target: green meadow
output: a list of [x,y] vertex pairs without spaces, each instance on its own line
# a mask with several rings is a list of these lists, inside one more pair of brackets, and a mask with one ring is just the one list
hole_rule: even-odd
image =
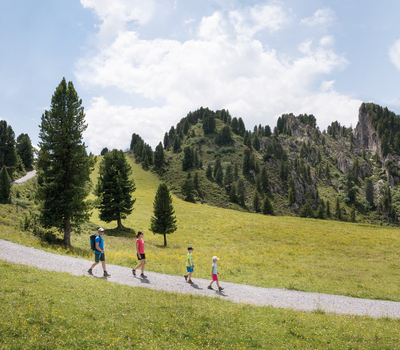
[[[173,202],[176,212],[178,230],[167,236],[168,248],[163,247],[163,237],[152,233],[148,229],[152,213],[154,196],[160,182],[154,174],[145,171],[128,156],[136,186],[134,211],[123,223],[125,227],[135,230],[143,230],[145,234],[147,265],[147,270],[182,276],[185,272],[185,258],[188,245],[194,246],[195,278],[208,278],[212,256],[216,255],[221,258],[219,264],[220,280],[264,287],[283,288],[305,291],[345,295],[364,298],[400,301],[400,238],[398,229],[390,227],[291,217],[278,217],[242,212],[186,202],[173,196]],[[21,243],[64,254],[92,258],[92,253],[89,246],[89,235],[100,226],[106,227],[106,258],[108,263],[131,267],[136,264],[135,239],[132,230],[119,233],[114,230],[116,222],[106,223],[99,221],[97,211],[93,212],[91,223],[85,226],[83,235],[74,234],[72,238],[73,248],[67,250],[59,246],[43,243],[33,236],[22,232],[16,223],[29,207],[13,206],[2,206],[3,222],[9,221],[6,230],[2,230],[0,237]],[[34,185],[27,183],[25,192],[33,191]],[[93,182],[97,177],[97,169],[92,175]],[[98,157],[97,168],[100,161]]]
[[0,261],[2,280],[0,287],[0,349],[187,349],[393,349],[397,348],[400,341],[400,321],[386,318],[379,319],[345,315],[331,315],[318,311],[310,313],[233,303],[220,299],[155,291],[140,287],[134,288],[107,282],[106,280],[46,271]]

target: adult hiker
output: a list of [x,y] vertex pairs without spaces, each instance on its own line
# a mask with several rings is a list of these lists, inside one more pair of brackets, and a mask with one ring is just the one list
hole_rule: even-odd
[[95,240],[95,252],[94,250],[95,258],[95,262],[90,268],[87,272],[91,275],[93,275],[92,271],[95,266],[99,264],[100,260],[102,262],[102,266],[104,273],[104,277],[108,277],[110,276],[106,270],[105,255],[104,240],[103,236],[104,232],[104,229],[100,227],[98,230],[98,235]]
[[146,262],[144,247],[144,242],[143,238],[144,234],[142,231],[138,231],[138,233],[136,237],[136,249],[137,257],[139,261],[139,263],[132,271],[134,276],[136,276],[136,271],[140,266],[141,268],[141,275],[139,275],[143,278],[147,278],[148,277],[144,275],[145,266]]

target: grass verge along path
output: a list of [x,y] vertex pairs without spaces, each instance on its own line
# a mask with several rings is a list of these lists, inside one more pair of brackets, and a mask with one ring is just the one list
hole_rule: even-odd
[[[107,271],[112,274],[108,281],[135,287],[142,286],[152,289],[189,294],[218,297],[238,303],[247,303],[255,305],[269,306],[294,309],[304,311],[315,311],[345,314],[367,315],[375,317],[383,317],[400,318],[400,303],[396,302],[353,298],[342,296],[263,288],[233,283],[221,282],[225,290],[220,293],[207,289],[210,280],[194,279],[195,284],[191,285],[185,282],[183,276],[174,276],[150,272],[146,272],[147,279],[133,277],[131,268],[112,265],[107,265]],[[92,261],[54,254],[5,241],[0,240],[0,259],[11,262],[33,266],[43,269],[53,271],[66,272],[76,275],[87,275],[87,269],[92,265]],[[99,265],[96,269],[98,276],[102,276],[102,270]]]

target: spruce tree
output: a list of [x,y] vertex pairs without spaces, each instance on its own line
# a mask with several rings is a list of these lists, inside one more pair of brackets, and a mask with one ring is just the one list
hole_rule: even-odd
[[257,213],[258,212],[260,212],[260,208],[259,204],[260,198],[257,190],[255,190],[252,203],[253,205],[253,211]]
[[5,166],[3,166],[1,171],[0,174],[0,202],[1,204],[5,204],[9,203],[10,196],[11,190],[11,180],[8,174],[7,170]]
[[229,194],[229,198],[232,203],[236,203],[237,202],[236,187],[234,183],[233,183],[230,190]]
[[220,168],[222,170],[221,160],[220,156],[217,156],[214,164],[213,174],[214,178],[216,178],[217,172]]
[[238,178],[239,174],[239,168],[237,160],[235,160],[234,167],[234,176],[235,182]]
[[229,164],[226,166],[224,180],[224,184],[228,192],[230,191],[231,184],[235,181],[234,180],[233,168],[231,164]]
[[122,150],[117,150],[115,149],[110,152],[106,153],[99,167],[99,175],[94,193],[100,198],[100,203],[98,206],[100,219],[106,222],[117,221],[117,228],[123,228],[122,219],[126,219],[127,215],[131,214],[133,210],[133,206],[136,200],[132,198],[132,193],[136,190],[134,180],[129,178],[132,172],[132,170],[126,159],[125,155]]
[[189,171],[187,178],[183,184],[182,183],[181,191],[184,197],[185,197],[185,201],[195,203],[194,193],[195,189],[191,176],[190,172]]
[[273,207],[268,197],[266,195],[263,202],[262,211],[262,213],[265,215],[274,215]]
[[163,167],[164,163],[164,149],[161,142],[159,142],[158,147],[157,145],[154,154],[154,166],[157,168],[155,169],[160,169]]
[[206,177],[210,179],[212,179],[212,175],[213,175],[211,164],[209,163],[206,170]]
[[4,120],[0,120],[0,168],[6,166],[10,177],[13,177],[13,174],[18,164],[17,153],[15,145],[15,134],[11,126],[6,124],[8,123]]
[[17,142],[16,147],[17,153],[20,157],[21,158],[23,163],[26,170],[31,170],[33,167],[34,158],[33,153],[33,147],[30,139],[28,135],[29,134],[20,134],[17,138]]
[[245,194],[246,196],[245,190],[245,186],[244,181],[243,179],[239,179],[237,183],[237,187],[236,189],[238,201],[240,205],[244,206],[245,204]]
[[215,178],[215,181],[220,185],[222,185],[223,181],[223,177],[222,168],[220,168],[222,167],[218,168]]
[[336,200],[336,217],[338,220],[342,220],[342,214],[340,206],[339,197],[337,197]]
[[184,149],[184,156],[182,160],[182,170],[184,171],[189,169],[193,167],[193,161],[194,159],[193,154],[193,150],[191,147],[187,146]]
[[177,227],[176,222],[175,212],[172,203],[172,198],[169,192],[169,190],[166,184],[162,182],[158,188],[153,205],[153,216],[151,217],[151,221],[149,230],[156,234],[162,234],[164,237],[164,247],[168,246],[167,245],[166,234],[170,234],[176,231]]
[[268,192],[269,181],[268,176],[267,170],[265,166],[264,165],[261,169],[261,173],[260,178],[262,190],[264,193]]
[[38,166],[41,172],[42,184],[38,189],[38,196],[42,201],[40,216],[40,221],[45,228],[55,227],[64,232],[64,242],[66,246],[71,246],[70,235],[72,229],[89,220],[90,214],[90,204],[84,200],[90,192],[89,176],[94,166],[94,159],[92,155],[87,155],[86,146],[82,141],[83,133],[86,129],[84,109],[72,82],[67,83],[64,77],[52,97],[50,109],[42,115],[39,136],[41,140],[39,147]]
[[326,216],[329,218],[331,214],[330,211],[330,203],[328,200],[326,203]]
[[354,203],[352,206],[350,217],[351,215],[351,221],[354,223],[356,220],[356,209]]
[[372,208],[373,206],[374,208],[374,190],[372,181],[368,178],[365,182],[365,193],[366,199]]

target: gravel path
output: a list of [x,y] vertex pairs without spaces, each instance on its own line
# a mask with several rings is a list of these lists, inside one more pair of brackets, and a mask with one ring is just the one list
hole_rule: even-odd
[[23,177],[19,179],[12,182],[13,185],[18,185],[22,184],[28,180],[31,179],[36,176],[36,170],[32,170],[34,171],[27,172],[27,174]]
[[[207,288],[209,280],[192,278],[195,284],[191,285],[185,282],[183,276],[174,276],[146,271],[147,279],[143,279],[133,276],[131,268],[107,264],[107,269],[111,276],[107,281],[135,287],[139,286],[157,290],[162,290],[170,292],[187,293],[212,297],[218,297],[238,303],[247,303],[262,306],[270,306],[304,311],[321,310],[331,313],[344,314],[367,315],[374,317],[381,317],[400,318],[400,302],[363,299],[334,295],[264,288],[225,282],[220,283],[225,289],[220,294]],[[33,248],[23,246],[0,239],[0,260],[31,266],[50,271],[64,272],[79,276],[87,275],[87,271],[93,262],[88,260],[55,254]],[[102,278],[102,271],[100,263],[94,270],[95,276]]]

